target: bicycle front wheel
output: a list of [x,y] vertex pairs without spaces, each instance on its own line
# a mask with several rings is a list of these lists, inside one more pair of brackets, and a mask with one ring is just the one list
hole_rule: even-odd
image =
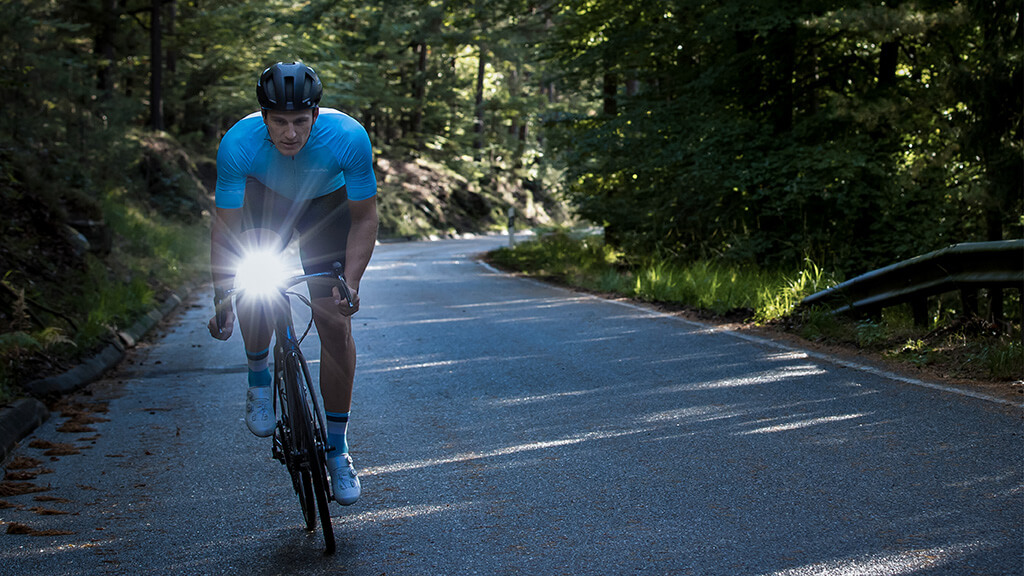
[[311,441],[309,453],[309,470],[312,481],[314,493],[321,521],[321,526],[325,542],[325,550],[329,555],[335,551],[335,542],[329,504],[331,497],[331,485],[328,479],[326,452],[328,448],[326,429],[326,424],[315,393],[306,363],[301,361],[303,377],[306,386],[303,387],[306,407],[309,416],[308,437]]
[[306,530],[311,531],[315,530],[317,518],[313,484],[311,479],[308,455],[311,443],[307,424],[309,419],[307,406],[303,399],[303,370],[296,354],[287,354],[283,372],[282,403],[286,408],[284,426],[286,465],[290,473],[294,489],[298,497]]
[[301,469],[305,490],[305,497],[302,502],[304,515],[308,529],[314,529],[318,512],[325,543],[325,550],[329,555],[335,551],[335,542],[329,507],[330,485],[327,480],[325,448],[326,444],[326,434],[316,395],[312,387],[308,367],[299,354],[289,355],[289,364],[287,372],[295,375],[295,385],[289,388],[295,392],[293,427],[301,439],[301,450],[303,465]]

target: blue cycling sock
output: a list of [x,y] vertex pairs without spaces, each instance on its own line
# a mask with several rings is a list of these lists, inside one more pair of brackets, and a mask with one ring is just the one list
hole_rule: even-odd
[[349,413],[338,413],[326,411],[328,443],[334,448],[328,452],[328,457],[334,457],[349,452],[349,447],[347,441],[347,429],[349,418]]
[[266,387],[271,385],[272,379],[268,365],[269,357],[269,348],[259,352],[253,353],[246,350],[246,354],[249,372],[248,375],[248,382],[250,387]]
[[250,372],[261,372],[267,370],[269,362],[269,346],[267,349],[257,352],[251,352],[246,349],[246,353],[248,368]]
[[254,371],[250,370],[248,373],[248,381],[249,387],[268,387],[271,385],[272,381],[271,373],[269,368],[265,368],[261,371]]

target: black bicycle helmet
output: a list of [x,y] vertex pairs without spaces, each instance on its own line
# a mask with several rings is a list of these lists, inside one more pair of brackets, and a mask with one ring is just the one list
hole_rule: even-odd
[[286,63],[278,62],[265,70],[261,75],[256,87],[257,97],[262,109],[269,110],[295,111],[316,108],[320,101],[322,94],[322,83],[313,69],[301,63]]

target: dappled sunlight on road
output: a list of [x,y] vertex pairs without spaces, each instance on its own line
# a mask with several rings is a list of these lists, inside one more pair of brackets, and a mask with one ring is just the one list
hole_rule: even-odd
[[12,560],[21,557],[46,557],[83,551],[90,551],[94,554],[100,554],[104,548],[115,548],[124,543],[122,538],[101,538],[97,537],[86,541],[71,542],[47,546],[43,545],[36,547],[10,547],[0,551],[0,567],[5,559]]
[[809,364],[796,366],[786,366],[762,373],[750,376],[719,379],[706,382],[699,382],[662,388],[666,392],[678,392],[692,390],[704,390],[769,384],[794,378],[817,376],[828,373],[818,365]]
[[589,301],[591,297],[577,297],[559,298],[521,298],[505,300],[499,300],[462,304],[447,307],[450,308],[468,309],[491,308],[501,308],[502,312],[506,312],[507,308],[525,305],[533,308],[544,309],[557,308],[569,306],[583,302]]
[[367,476],[372,476],[421,469],[436,466],[443,466],[461,462],[466,462],[512,455],[524,452],[564,447],[572,445],[644,433],[644,428],[624,431],[598,431],[579,434],[555,440],[533,442],[509,446],[493,450],[480,452],[467,452],[445,457],[406,462],[399,462],[386,465],[367,468],[361,472]]
[[496,356],[461,359],[421,361],[415,361],[411,359],[395,359],[388,361],[376,361],[365,367],[361,367],[360,374],[388,373],[438,368],[447,368],[460,365],[483,364],[516,361],[525,361],[537,359],[537,355],[521,355],[519,356]]
[[760,434],[789,431],[814,426],[866,417],[870,414],[859,413],[857,414],[852,414],[828,416],[803,420],[759,428],[737,433],[740,434]]
[[651,413],[637,418],[638,422],[655,424],[656,423],[701,423],[747,416],[751,411],[744,409],[739,409],[713,405],[693,406]]
[[502,399],[493,401],[492,404],[497,407],[503,407],[544,402],[558,399],[582,396],[608,391],[608,388],[596,388],[598,389],[577,390],[555,393]]
[[937,568],[971,554],[990,547],[990,544],[983,542],[972,543],[933,548],[908,550],[890,553],[869,554],[853,558],[828,561],[764,574],[763,576],[906,576]]
[[407,519],[444,513],[456,513],[469,508],[479,507],[480,503],[468,502],[461,502],[457,503],[433,504],[422,504],[390,507],[362,512],[354,514],[346,514],[334,517],[332,523],[362,523],[397,520]]
[[447,317],[445,318],[431,318],[415,320],[402,320],[397,322],[375,321],[373,322],[374,329],[383,329],[392,328],[398,326],[408,326],[431,325],[446,324],[477,321],[479,319],[472,317]]

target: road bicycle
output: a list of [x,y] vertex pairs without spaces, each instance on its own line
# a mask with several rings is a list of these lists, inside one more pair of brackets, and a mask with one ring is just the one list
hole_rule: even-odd
[[312,316],[302,335],[297,337],[292,316],[292,298],[297,299],[312,309],[311,301],[305,296],[289,289],[304,282],[324,282],[340,288],[349,305],[353,307],[351,291],[343,277],[340,262],[333,265],[334,271],[285,277],[274,273],[272,262],[265,257],[256,259],[254,272],[244,273],[241,266],[236,279],[236,287],[224,290],[222,303],[217,310],[218,327],[223,326],[227,309],[225,303],[232,297],[260,297],[271,309],[275,336],[274,355],[274,409],[277,421],[273,435],[272,456],[287,468],[299,501],[307,531],[315,531],[318,515],[325,544],[325,553],[334,554],[335,542],[329,507],[333,497],[326,455],[332,448],[327,441],[326,425],[308,367],[300,346],[312,326]]

